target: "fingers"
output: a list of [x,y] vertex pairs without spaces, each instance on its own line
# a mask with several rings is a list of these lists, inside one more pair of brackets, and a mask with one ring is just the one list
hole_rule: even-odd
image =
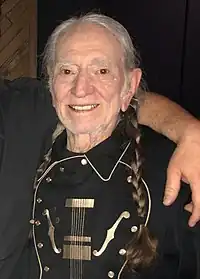
[[193,204],[191,201],[190,203],[185,205],[184,209],[189,212],[192,213],[193,209]]
[[188,223],[190,227],[192,227],[196,225],[196,224],[200,219],[200,186],[194,183],[191,185],[192,193],[192,203],[191,203],[186,206],[185,205],[185,209],[192,213],[191,217],[190,215],[189,223]]
[[[163,203],[167,206],[171,205],[176,199],[178,195],[180,188],[181,174],[171,163],[168,168],[167,174],[167,178],[164,197]],[[192,196],[192,202],[186,205],[185,209],[191,213],[192,213],[189,220],[188,224],[190,227],[194,227],[199,220],[200,222],[200,180],[198,176],[196,176],[194,180],[195,181],[191,180],[190,188],[191,186]]]
[[192,195],[192,203],[185,206],[185,209],[192,213],[188,223],[191,228],[200,220],[200,126],[198,121],[198,125],[188,125],[189,129],[185,132],[183,137],[179,141],[177,146],[170,160],[168,169],[167,173],[167,177],[164,202],[165,205],[169,205],[173,203],[177,197],[181,185],[180,181],[182,179],[189,184],[191,189]]
[[165,189],[164,197],[163,201],[164,205],[168,206],[172,204],[176,199],[178,195],[180,189],[181,173],[175,168],[171,165],[169,165],[167,172],[167,179]]
[[188,204],[184,207],[185,209],[186,210],[191,213],[193,214],[190,217],[188,224],[190,227],[194,227],[196,224],[200,219],[200,208],[194,206],[192,202]]

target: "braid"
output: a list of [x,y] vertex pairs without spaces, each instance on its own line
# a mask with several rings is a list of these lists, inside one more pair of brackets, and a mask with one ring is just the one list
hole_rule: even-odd
[[[132,145],[133,153],[133,158],[131,162],[131,182],[133,186],[133,190],[132,195],[137,207],[138,216],[142,219],[146,218],[145,217],[146,211],[146,197],[144,188],[142,180],[142,172],[143,160],[141,155],[141,151],[140,140],[141,136],[139,128],[137,119],[138,101],[134,98],[131,103],[124,115],[125,132],[128,137],[129,138],[133,139]],[[137,234],[137,235],[128,245],[127,253],[127,257],[128,265],[133,269],[149,266],[151,262],[155,259],[156,253],[157,241],[151,236],[147,227],[141,224]]]
[[34,182],[34,185],[38,184],[37,183],[37,181],[39,177],[46,170],[51,160],[52,148],[53,145],[58,136],[63,132],[64,128],[64,126],[60,123],[58,123],[55,130],[54,131],[52,137],[52,145],[50,149],[48,151],[44,156],[42,163],[40,164],[38,169],[37,170]]
[[132,193],[134,201],[135,201],[137,206],[138,216],[142,218],[144,217],[146,212],[145,193],[143,189],[143,184],[141,179],[142,177],[142,170],[143,162],[141,154],[141,150],[140,141],[141,136],[140,131],[138,127],[137,114],[137,109],[138,105],[136,99],[135,99],[131,102],[134,103],[130,105],[130,110],[127,110],[126,128],[126,132],[129,138],[133,138],[132,149],[133,147],[133,159],[131,163],[132,173],[131,173],[133,188],[133,193]]

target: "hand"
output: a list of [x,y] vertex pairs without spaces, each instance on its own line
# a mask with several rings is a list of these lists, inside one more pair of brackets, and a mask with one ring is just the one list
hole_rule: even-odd
[[167,174],[167,178],[165,191],[164,202],[165,205],[171,205],[176,199],[180,189],[180,183],[181,179],[187,183],[189,182],[192,193],[192,202],[186,205],[185,208],[188,211],[192,213],[192,214],[189,220],[189,226],[193,227],[200,219],[200,123],[196,127],[189,127],[180,141],[178,142],[177,147],[169,163]]

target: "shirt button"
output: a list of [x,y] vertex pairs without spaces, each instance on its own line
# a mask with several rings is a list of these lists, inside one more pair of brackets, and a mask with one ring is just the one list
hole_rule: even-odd
[[35,225],[35,221],[36,220],[33,219],[29,220],[29,223],[33,225],[34,223]]
[[36,222],[35,220],[35,225],[38,226],[42,223],[38,220]]
[[60,167],[60,172],[64,172],[64,167]]
[[51,269],[47,266],[45,266],[44,269],[45,272],[47,272]]
[[114,278],[114,274],[115,275],[113,271],[109,271],[108,274],[109,279],[110,278]]
[[84,157],[81,161],[82,166],[83,165],[87,165],[87,161]]
[[126,250],[124,249],[120,249],[119,252],[119,254],[123,256],[124,255],[126,254]]
[[127,178],[127,182],[130,183],[132,183],[132,176],[128,176]]
[[37,203],[41,203],[42,201],[42,199],[41,198],[37,198]]
[[43,243],[38,243],[37,246],[40,250],[43,246]]
[[131,231],[132,232],[134,233],[137,232],[138,228],[137,226],[132,226]]
[[51,182],[53,180],[49,177],[47,177],[46,180],[47,183]]

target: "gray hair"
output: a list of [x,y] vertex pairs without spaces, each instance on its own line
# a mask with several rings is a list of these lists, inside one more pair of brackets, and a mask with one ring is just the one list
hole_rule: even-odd
[[64,35],[67,34],[68,30],[77,25],[84,23],[93,23],[101,26],[105,28],[111,32],[116,38],[120,43],[124,53],[124,62],[125,70],[130,70],[135,68],[139,66],[139,61],[136,50],[133,45],[132,41],[127,31],[120,23],[113,19],[107,16],[101,14],[92,13],[77,17],[73,17],[67,20],[62,22],[61,24],[57,26],[51,35],[48,40],[44,51],[43,68],[47,75],[47,68],[52,72],[55,65],[56,46],[59,38]]

